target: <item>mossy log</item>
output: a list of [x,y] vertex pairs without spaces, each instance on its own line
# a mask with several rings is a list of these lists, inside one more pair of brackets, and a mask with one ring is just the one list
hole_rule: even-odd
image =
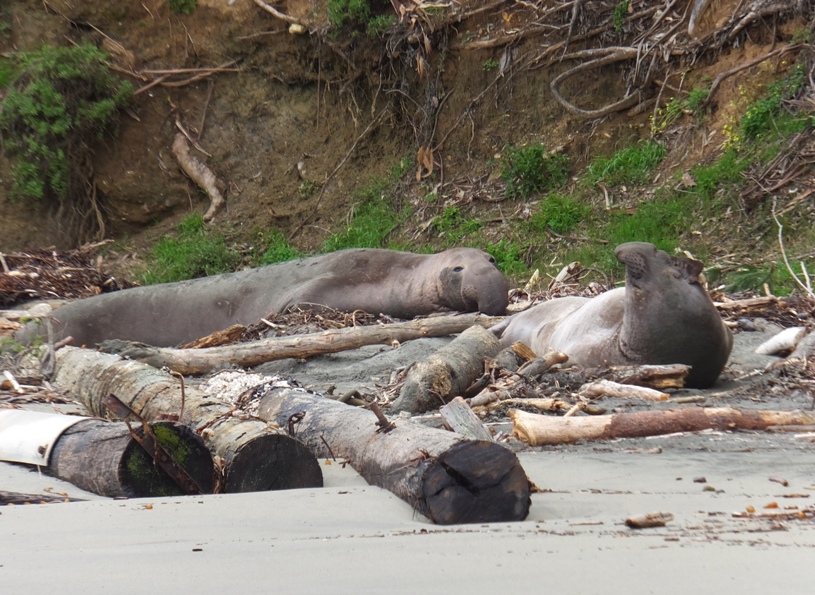
[[193,387],[185,387],[172,375],[145,364],[123,359],[119,356],[71,347],[65,347],[57,351],[54,381],[63,388],[76,396],[94,415],[105,416],[102,400],[111,393],[146,420],[173,419],[181,414],[183,401],[183,415],[179,421],[188,424],[203,437],[208,449],[223,460],[224,476],[223,492],[237,492],[274,490],[322,486],[322,471],[314,455],[299,441],[278,428],[250,416],[235,417],[236,408]]
[[[107,497],[145,497],[182,495],[186,493],[148,454],[133,437],[126,423],[88,419],[79,422],[65,430],[54,444],[49,461],[48,472],[85,490]],[[158,443],[165,449],[196,483],[202,493],[212,493],[215,486],[215,473],[212,457],[199,436],[186,426],[165,421],[149,424]],[[143,428],[137,425],[134,430],[141,437]]]
[[479,326],[472,326],[463,332],[451,342],[432,354],[427,360],[417,363],[409,372],[398,397],[392,404],[392,410],[420,413],[440,406],[450,401],[455,397],[463,395],[467,388],[483,374],[485,358],[491,358],[497,355],[501,349],[499,341],[493,333]]
[[350,406],[300,389],[272,388],[260,399],[258,416],[282,425],[293,419],[300,419],[294,426],[295,433],[319,457],[332,456],[344,459],[370,483],[387,489],[408,503],[435,523],[444,524],[519,521],[527,516],[530,504],[530,484],[515,454],[495,442],[480,440],[470,440],[455,433],[425,426],[406,420],[397,420],[392,429],[384,430],[376,415],[370,410]]

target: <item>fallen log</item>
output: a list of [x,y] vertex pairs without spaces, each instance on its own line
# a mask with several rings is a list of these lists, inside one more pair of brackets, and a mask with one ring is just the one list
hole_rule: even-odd
[[[117,497],[173,496],[191,493],[213,493],[215,486],[215,475],[212,457],[200,438],[185,426],[165,421],[150,424],[147,438],[141,425],[132,431],[125,422],[114,423],[92,418],[14,409],[0,410],[0,460],[45,467],[47,473],[102,496]],[[186,484],[174,479],[180,473],[190,481]],[[141,444],[148,444],[153,448],[150,454]],[[166,466],[154,463],[154,453],[157,460]]]
[[75,395],[94,415],[104,416],[106,412],[102,400],[111,393],[146,421],[178,417],[180,422],[189,424],[202,437],[207,448],[224,462],[224,492],[260,491],[322,486],[322,472],[316,459],[303,444],[280,429],[247,415],[236,417],[237,407],[213,397],[194,387],[186,387],[170,374],[147,365],[116,356],[78,348],[64,347],[56,352],[57,365],[53,382]]
[[489,431],[484,425],[464,399],[460,397],[456,397],[439,409],[440,413],[446,424],[451,430],[461,435],[471,439],[492,441],[493,438]]
[[388,431],[378,430],[378,418],[372,411],[348,406],[301,389],[272,388],[259,401],[258,416],[281,425],[292,419],[301,418],[294,428],[297,436],[307,444],[318,457],[331,456],[346,459],[369,483],[387,489],[408,503],[435,523],[444,524],[518,521],[527,517],[530,504],[530,484],[515,454],[495,442],[467,439],[455,433],[424,426],[407,420],[398,420]]
[[480,325],[488,328],[503,318],[477,314],[465,314],[432,317],[401,323],[334,329],[312,334],[269,338],[257,341],[225,346],[196,349],[159,348],[137,343],[115,340],[104,341],[101,345],[101,351],[113,353],[160,368],[165,367],[185,375],[200,375],[229,364],[241,367],[250,367],[271,361],[289,358],[304,358],[358,348],[365,345],[378,344],[391,345],[417,338],[445,336],[461,332],[474,325]]
[[578,392],[578,396],[583,398],[590,399],[600,398],[605,396],[624,399],[633,398],[651,401],[664,401],[670,399],[668,394],[649,387],[623,384],[604,379],[600,379],[583,385]]
[[493,333],[479,326],[472,326],[463,332],[450,343],[437,351],[426,360],[418,363],[410,369],[398,398],[392,404],[391,409],[395,411],[408,411],[414,413],[421,413],[449,402],[452,398],[462,395],[467,389],[483,372],[485,359],[494,357],[501,349],[499,341]]
[[71,498],[65,496],[54,495],[48,494],[33,494],[0,490],[0,505],[26,505],[47,504],[85,501],[81,499]]
[[690,366],[683,364],[667,364],[661,365],[621,366],[614,366],[605,371],[600,375],[605,379],[628,385],[636,385],[661,390],[668,388],[682,388],[685,384],[685,379],[690,371]]
[[581,440],[594,440],[652,436],[680,432],[696,432],[710,429],[726,431],[739,430],[766,430],[771,426],[807,424],[815,423],[815,412],[791,411],[772,411],[762,410],[750,411],[727,408],[707,408],[696,407],[671,410],[633,412],[598,416],[558,417],[535,414],[518,410],[510,411],[514,436],[531,445],[549,445],[575,442]]

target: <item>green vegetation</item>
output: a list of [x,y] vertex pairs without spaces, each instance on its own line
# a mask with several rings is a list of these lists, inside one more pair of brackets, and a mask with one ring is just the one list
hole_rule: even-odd
[[459,207],[452,206],[445,208],[441,215],[437,216],[433,221],[432,226],[439,234],[445,245],[450,247],[458,245],[464,238],[473,234],[481,229],[482,224],[479,220],[472,218],[468,218],[463,215]]
[[196,8],[197,4],[197,0],[167,0],[170,10],[175,14],[189,14]]
[[369,37],[373,38],[382,36],[395,25],[397,21],[395,16],[391,14],[386,14],[373,17],[368,22],[366,28],[366,33]]
[[304,256],[300,251],[290,245],[283,233],[276,229],[273,229],[263,234],[262,242],[267,246],[260,258],[260,265],[264,265],[291,260]]
[[499,65],[497,61],[493,59],[488,59],[483,62],[483,70],[488,72],[493,70],[499,66]]
[[612,18],[613,27],[616,34],[619,35],[623,34],[624,21],[630,9],[630,0],[619,0],[615,6]]
[[689,92],[687,96],[683,99],[678,96],[673,97],[664,107],[658,109],[656,115],[651,117],[651,127],[652,133],[657,134],[663,133],[668,127],[680,119],[683,114],[689,112],[697,117],[701,117],[703,107],[709,95],[709,89],[698,88]]
[[557,234],[566,234],[572,232],[589,214],[591,210],[589,206],[580,203],[572,197],[556,193],[550,193],[540,204],[537,210],[532,216],[529,222],[530,230],[536,233],[544,233],[546,229],[550,229]]
[[667,155],[666,149],[657,142],[649,140],[623,148],[610,157],[601,157],[594,160],[587,169],[586,181],[591,185],[601,182],[608,186],[629,185],[641,185],[649,182],[654,170]]
[[740,123],[740,137],[742,141],[746,141],[758,139],[774,133],[781,136],[789,136],[804,129],[810,121],[804,114],[795,115],[783,109],[783,102],[794,97],[801,89],[805,80],[805,71],[801,63],[792,68],[790,73],[787,77],[768,86],[766,95],[748,107]]
[[340,29],[347,25],[359,25],[367,22],[371,13],[371,9],[367,0],[328,0],[328,19],[335,28]]
[[193,214],[184,219],[177,228],[178,237],[163,237],[152,249],[148,258],[148,267],[140,276],[140,281],[145,285],[170,282],[229,272],[233,270],[240,262],[240,255],[228,249],[222,236],[208,233],[204,227],[202,214]]
[[549,154],[541,143],[526,147],[507,147],[504,152],[501,175],[506,184],[506,195],[510,198],[518,198],[525,199],[537,192],[543,192],[561,187],[568,181],[568,175],[569,161],[567,156],[561,153]]
[[72,187],[86,184],[86,179],[82,179],[83,165],[90,153],[90,139],[101,137],[112,128],[119,109],[128,103],[132,95],[132,86],[113,77],[105,64],[106,55],[91,44],[69,47],[46,47],[21,57],[20,74],[12,85],[0,111],[0,130],[4,134],[6,145],[19,160],[13,172],[14,180],[12,196],[23,199],[54,199],[60,201],[67,198]]

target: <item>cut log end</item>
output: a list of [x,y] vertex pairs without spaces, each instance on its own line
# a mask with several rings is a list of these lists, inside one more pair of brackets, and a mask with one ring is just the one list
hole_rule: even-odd
[[229,466],[225,479],[224,492],[245,492],[323,487],[323,475],[318,461],[308,448],[300,441],[284,434],[267,434],[248,442],[236,453]]
[[516,456],[505,448],[495,443],[483,441],[467,441],[455,446],[437,457],[425,472],[423,480],[423,492],[426,508],[424,512],[434,523],[443,524],[520,521],[527,517],[531,503],[529,480]]

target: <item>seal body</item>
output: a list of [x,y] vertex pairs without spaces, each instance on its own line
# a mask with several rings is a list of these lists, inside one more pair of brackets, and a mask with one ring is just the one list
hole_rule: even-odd
[[685,384],[702,388],[713,384],[726,363],[732,347],[732,336],[707,293],[697,280],[703,265],[692,259],[671,256],[647,243],[633,242],[620,245],[614,254],[626,267],[626,287],[614,289],[593,298],[567,297],[550,300],[511,317],[493,329],[505,346],[521,340],[539,354],[554,350],[566,352],[570,362],[589,368],[619,365],[665,364],[682,363],[692,367]]
[[[360,310],[402,318],[447,311],[479,311],[493,315],[504,314],[508,298],[508,282],[487,253],[471,248],[457,248],[429,256],[382,249],[351,249],[263,267],[186,281],[127,289],[76,301],[57,308],[52,314],[55,341],[71,335],[76,345],[92,345],[108,339],[138,341],[157,346],[170,346],[184,343],[236,324],[252,324],[268,314],[284,312],[293,308],[326,308],[349,311]],[[45,335],[42,325],[30,324],[15,336],[25,343],[36,335]]]

